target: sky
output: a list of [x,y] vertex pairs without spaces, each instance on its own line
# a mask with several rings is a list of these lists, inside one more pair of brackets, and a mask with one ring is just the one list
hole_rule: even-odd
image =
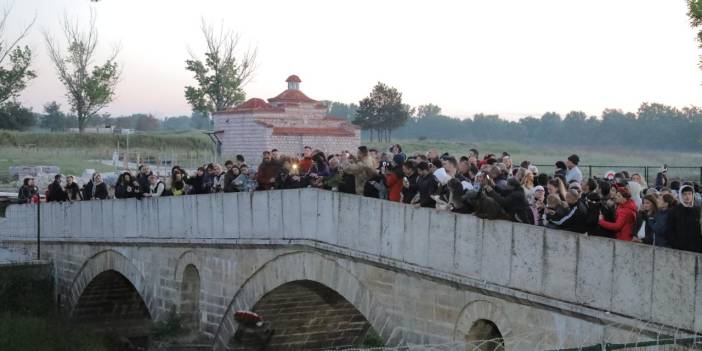
[[102,63],[115,45],[122,47],[117,61],[124,67],[114,102],[104,111],[116,116],[137,113],[151,113],[158,117],[191,114],[184,96],[184,87],[195,83],[184,65],[191,52],[204,53],[201,19],[241,34],[240,49],[258,49],[258,67],[253,80],[244,88],[248,97],[271,98],[286,89],[285,77],[295,73],[302,78],[301,90],[314,99],[358,103],[379,80],[402,91],[404,101],[413,106],[429,103],[439,104],[445,114],[462,118],[483,112],[512,119],[552,111],[564,114],[574,109],[598,116],[606,107],[635,111],[642,102],[658,102],[676,106],[702,105],[702,72],[698,67],[699,54],[694,30],[689,26],[684,0],[508,0],[496,1],[476,0],[436,1],[366,0],[243,1],[239,0],[103,0],[96,3],[86,0],[0,0],[4,7],[13,6],[6,37],[13,37],[36,15],[36,22],[25,42],[34,52],[33,68],[38,75],[20,97],[21,102],[39,112],[47,101],[59,101],[66,110],[65,92],[47,55],[43,31],[61,38],[59,20],[65,16],[86,25],[91,9],[96,13],[100,44],[97,61]]

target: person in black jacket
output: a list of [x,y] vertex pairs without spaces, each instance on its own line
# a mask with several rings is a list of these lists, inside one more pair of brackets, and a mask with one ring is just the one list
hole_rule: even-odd
[[[228,169],[224,176],[223,183],[223,192],[229,193],[230,192],[237,192],[238,190],[235,185],[234,181],[240,174],[240,169],[232,163],[230,166],[225,163],[225,165]],[[231,162],[230,160],[226,162]]]
[[89,200],[98,199],[103,200],[108,198],[108,192],[107,185],[103,182],[101,174],[97,172],[95,172],[92,177],[92,180],[83,187],[83,200]]
[[143,164],[138,167],[139,172],[137,175],[136,180],[139,185],[139,191],[141,195],[149,192],[149,177],[153,174],[150,169],[148,165]]
[[559,220],[550,222],[555,225],[560,229],[566,230],[579,233],[585,233],[587,230],[588,210],[585,202],[580,201],[580,196],[577,190],[571,189],[566,194],[566,202],[568,206],[568,213]]
[[140,188],[139,183],[132,179],[132,175],[128,172],[123,172],[119,177],[115,186],[115,198],[119,199],[130,198],[134,198],[140,196]]
[[702,253],[702,229],[700,223],[700,207],[694,206],[694,191],[693,186],[685,185],[680,188],[679,203],[671,209],[668,217],[667,236],[668,241],[673,248],[683,250]]
[[412,161],[405,161],[402,167],[405,176],[403,179],[402,198],[402,202],[406,204],[410,204],[418,192],[417,179],[418,178],[417,169],[415,165]]
[[54,180],[48,187],[48,192],[46,200],[48,202],[62,202],[68,200],[68,196],[64,190],[61,184],[61,176],[62,175],[58,174],[54,176]]
[[512,221],[529,224],[534,224],[534,218],[532,213],[523,188],[519,181],[515,178],[511,178],[507,181],[507,185],[502,195],[495,191],[492,186],[487,185],[485,188],[486,194],[499,203],[505,210]]
[[34,183],[34,178],[28,177],[23,180],[23,184],[20,188],[18,192],[18,200],[23,203],[31,203],[33,197],[38,194],[38,189]]
[[204,167],[198,167],[197,171],[195,176],[187,178],[185,182],[191,186],[191,194],[204,194],[209,193],[209,187],[205,183],[205,177],[206,171]]
[[438,186],[438,182],[435,176],[431,173],[429,165],[427,162],[422,162],[417,165],[418,176],[417,179],[417,190],[419,194],[419,200],[413,204],[417,207],[425,207],[434,208],[436,205],[436,201],[430,197],[437,192]]
[[66,184],[64,189],[66,194],[69,201],[77,201],[82,200],[82,195],[78,184],[74,181],[75,177],[69,174],[66,178]]

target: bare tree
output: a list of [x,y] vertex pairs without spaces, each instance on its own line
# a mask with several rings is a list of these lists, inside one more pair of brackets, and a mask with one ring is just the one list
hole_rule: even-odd
[[236,56],[240,36],[230,30],[225,30],[223,25],[217,30],[203,19],[201,29],[207,47],[204,62],[190,51],[191,59],[186,61],[186,69],[193,72],[198,87],[187,86],[185,90],[185,97],[195,111],[209,113],[226,110],[241,102],[246,98],[243,88],[252,78],[256,68],[257,49],[245,51],[238,60]]
[[111,54],[103,65],[93,65],[98,45],[98,33],[95,22],[96,18],[95,14],[91,11],[88,31],[82,31],[77,20],[74,24],[65,16],[61,22],[67,47],[65,51],[49,33],[45,31],[44,36],[50,58],[55,66],[59,79],[67,90],[66,95],[72,110],[78,117],[79,130],[82,133],[88,121],[96,115],[112,101],[121,71],[115,61],[119,52],[119,48],[114,48]]
[[[28,81],[36,77],[35,73],[29,69],[32,56],[29,47],[19,47],[19,43],[28,35],[36,20],[36,15],[29,24],[25,26],[18,36],[13,39],[8,39],[6,31],[9,18],[12,11],[12,6],[8,6],[1,11],[0,18],[0,105],[9,99],[16,97],[27,85]],[[4,68],[9,59],[10,67]]]

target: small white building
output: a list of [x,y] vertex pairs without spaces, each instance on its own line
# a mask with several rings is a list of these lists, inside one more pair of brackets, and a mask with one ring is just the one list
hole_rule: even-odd
[[291,75],[286,81],[288,85],[287,89],[275,97],[268,99],[268,103],[258,98],[253,98],[232,109],[214,114],[214,127],[217,135],[222,142],[222,154],[226,157],[232,157],[237,154],[242,154],[249,165],[257,166],[261,159],[261,152],[277,148],[282,154],[292,155],[302,153],[304,145],[330,153],[339,153],[346,150],[354,153],[360,144],[360,128],[350,123],[346,119],[327,115],[327,106],[306,96],[299,88],[301,81],[297,75]]

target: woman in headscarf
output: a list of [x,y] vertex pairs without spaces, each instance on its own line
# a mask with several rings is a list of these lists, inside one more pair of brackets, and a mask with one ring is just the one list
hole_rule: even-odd
[[83,199],[86,200],[100,199],[101,200],[107,199],[109,194],[108,192],[107,185],[103,181],[102,176],[99,172],[95,172],[92,177],[91,181],[86,184],[83,188]]

